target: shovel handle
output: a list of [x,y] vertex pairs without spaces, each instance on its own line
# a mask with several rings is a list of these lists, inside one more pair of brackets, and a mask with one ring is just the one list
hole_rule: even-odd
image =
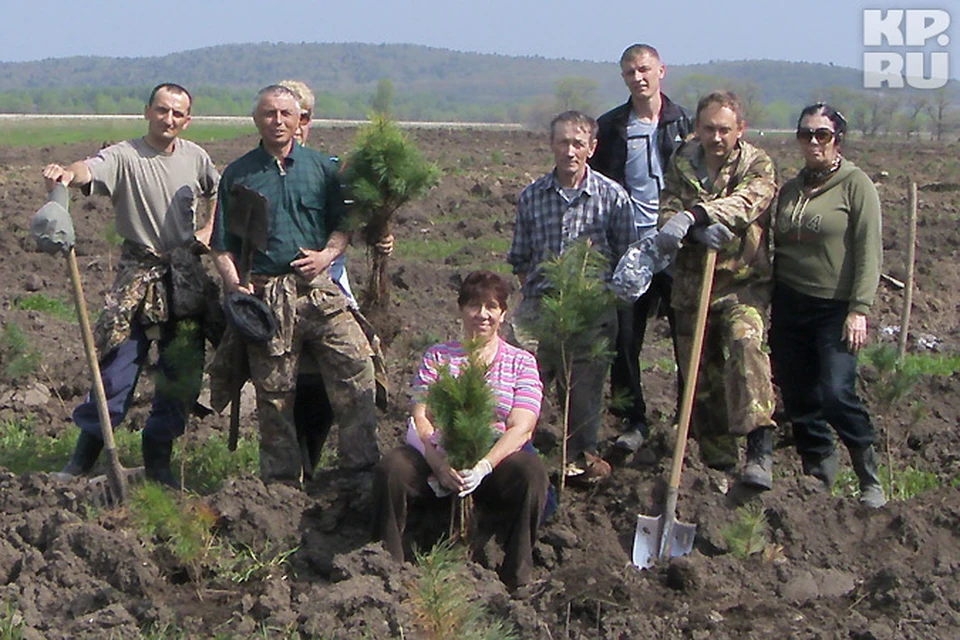
[[[703,276],[701,285],[691,351],[685,376],[676,440],[672,462],[668,488],[676,491],[679,486],[693,406],[712,291],[717,254],[716,250],[708,248],[705,256]],[[669,515],[673,514],[672,508]]]
[[82,287],[76,258],[75,247],[71,246],[66,254],[76,311],[81,330],[85,353],[92,380],[93,392],[96,403],[104,447],[110,462],[110,481],[117,492],[120,503],[126,500],[126,482],[120,464],[105,392],[101,376],[99,364]]

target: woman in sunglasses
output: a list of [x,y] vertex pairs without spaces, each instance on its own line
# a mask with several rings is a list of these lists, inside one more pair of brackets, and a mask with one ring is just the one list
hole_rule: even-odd
[[886,503],[877,474],[874,426],[855,390],[857,353],[867,339],[867,314],[873,302],[878,284],[882,257],[880,201],[871,179],[840,153],[848,125],[842,114],[828,104],[818,103],[802,109],[795,136],[805,162],[804,168],[781,188],[775,222],[775,285],[771,309],[770,343],[774,376],[781,390],[788,419],[792,422],[796,444],[806,474],[817,478],[830,488],[836,476],[839,459],[830,425],[847,448],[860,485],[860,502],[875,509]]

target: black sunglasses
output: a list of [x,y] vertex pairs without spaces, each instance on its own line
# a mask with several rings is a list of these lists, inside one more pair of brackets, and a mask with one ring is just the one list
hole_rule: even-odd
[[817,129],[803,128],[798,129],[796,133],[796,139],[803,143],[809,143],[812,139],[816,140],[818,144],[824,145],[830,142],[835,137],[835,131],[825,127],[822,127]]

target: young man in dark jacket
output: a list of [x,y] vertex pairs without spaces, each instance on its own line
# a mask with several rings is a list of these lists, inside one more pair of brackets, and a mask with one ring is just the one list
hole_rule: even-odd
[[[660,192],[663,187],[663,173],[675,151],[691,131],[689,114],[659,91],[666,68],[654,46],[634,43],[624,51],[620,60],[621,74],[630,93],[628,101],[598,118],[599,129],[597,148],[590,162],[591,167],[623,185],[631,195],[638,240],[656,234]],[[626,407],[614,410],[624,420],[624,432],[617,441],[618,447],[632,451],[639,449],[648,433],[645,404],[640,380],[639,359],[648,318],[661,303],[670,324],[676,359],[676,335],[674,315],[670,305],[672,275],[662,272],[655,275],[648,291],[633,304],[619,310],[616,357],[611,372],[611,385],[614,396],[627,400]]]

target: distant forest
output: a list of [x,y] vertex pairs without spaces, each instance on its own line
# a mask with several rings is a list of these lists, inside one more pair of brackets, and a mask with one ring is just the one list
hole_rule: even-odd
[[[609,63],[468,53],[414,45],[327,44],[275,44],[263,43],[211,47],[150,58],[77,57],[18,63],[0,63],[0,113],[69,113],[128,114],[141,112],[150,87],[164,80],[186,85],[194,95],[195,115],[243,115],[249,113],[253,92],[261,86],[287,78],[302,79],[317,93],[317,118],[365,118],[376,94],[388,97],[391,114],[403,120],[513,122],[538,124],[560,109],[576,108],[597,114],[623,101],[627,95],[614,60]],[[691,110],[700,95],[717,88],[736,90],[747,103],[748,121],[751,127],[792,127],[799,107],[817,99],[830,99],[860,118],[859,122],[865,135],[924,130],[948,135],[956,126],[957,81],[940,91],[864,91],[861,71],[829,65],[772,61],[729,61],[673,66],[666,60],[668,69],[664,92]]]

